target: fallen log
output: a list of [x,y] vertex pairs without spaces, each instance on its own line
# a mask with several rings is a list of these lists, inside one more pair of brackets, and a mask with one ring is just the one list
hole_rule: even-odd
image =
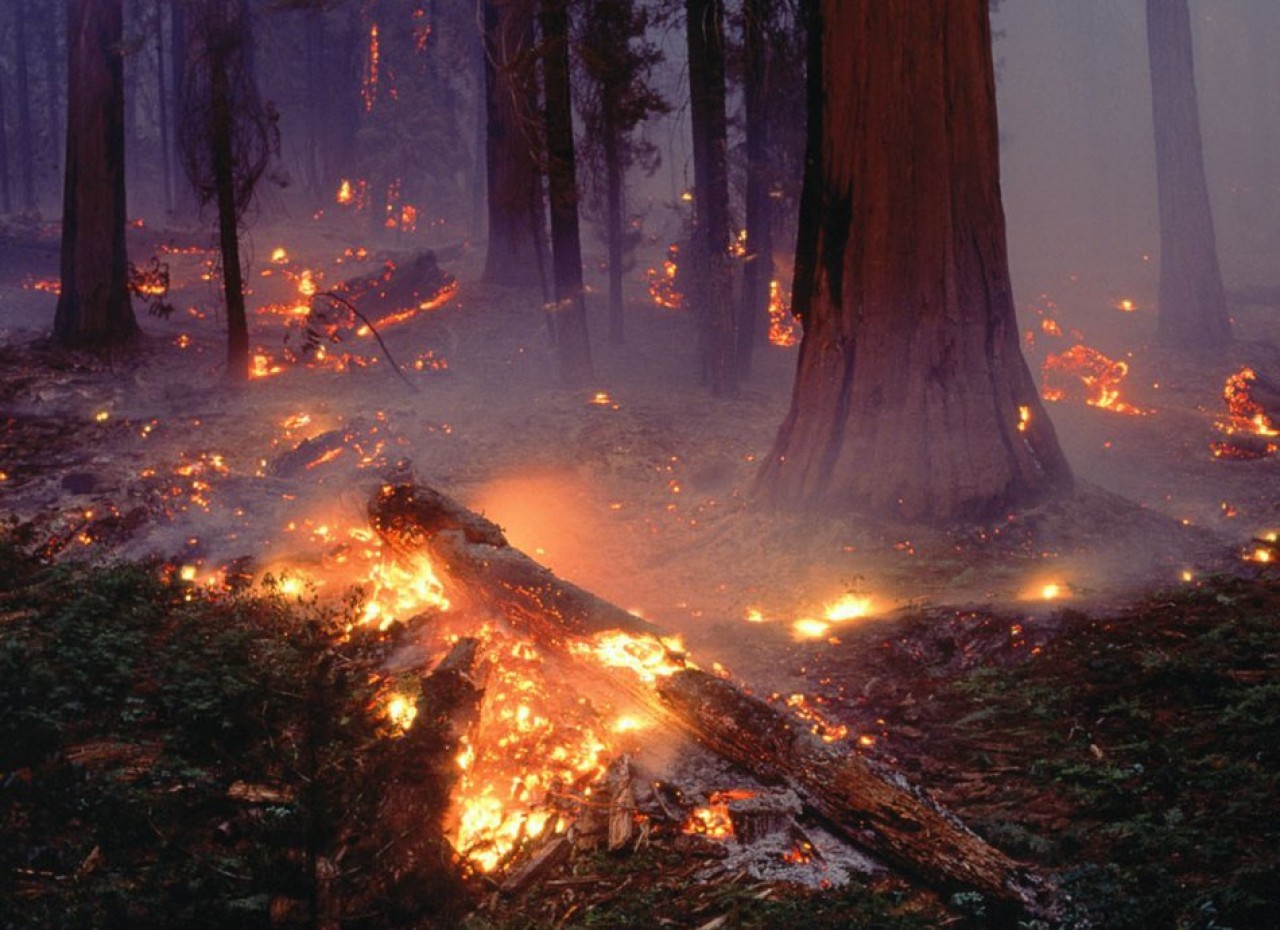
[[[678,727],[715,753],[748,771],[767,784],[781,785],[794,791],[808,811],[818,816],[852,844],[937,889],[979,891],[1000,909],[1037,916],[1051,915],[1053,891],[1047,880],[988,844],[898,774],[850,751],[821,743],[805,725],[728,682],[692,667],[658,679],[655,687],[619,684],[656,717]],[[466,608],[497,614],[540,644],[573,656],[572,644],[600,633],[617,630],[659,638],[663,630],[564,580],[509,545],[498,526],[434,490],[418,486],[385,487],[370,506],[371,523],[392,546],[409,550],[426,549],[451,598],[458,595]],[[592,667],[590,679],[603,671]]]
[[933,886],[950,890],[975,889],[1000,901],[1012,903],[1034,916],[1046,916],[1052,908],[1046,882],[968,830],[958,819],[890,769],[874,761],[822,742],[800,721],[786,715],[727,681],[697,669],[685,669],[658,681],[657,694],[701,744],[742,766],[766,784],[783,784],[797,794],[805,806],[852,843]]

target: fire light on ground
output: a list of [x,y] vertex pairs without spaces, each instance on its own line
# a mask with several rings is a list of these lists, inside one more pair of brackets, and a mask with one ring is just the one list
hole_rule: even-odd
[[1110,358],[1097,350],[1078,343],[1065,352],[1046,356],[1042,371],[1043,379],[1042,396],[1047,401],[1056,402],[1077,396],[1090,406],[1132,416],[1145,416],[1153,414],[1154,410],[1128,403],[1120,398],[1120,386],[1128,375],[1129,368],[1126,362]]
[[661,271],[654,268],[647,269],[646,274],[649,294],[655,305],[669,309],[682,309],[684,297],[676,285],[678,266],[679,245],[674,243],[668,247],[667,257],[662,263]]

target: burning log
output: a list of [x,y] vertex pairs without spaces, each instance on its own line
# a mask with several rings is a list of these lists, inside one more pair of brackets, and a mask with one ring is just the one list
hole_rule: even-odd
[[[774,709],[731,683],[688,666],[676,654],[661,671],[639,677],[649,688],[614,682],[650,712],[768,784],[793,792],[808,812],[818,816],[852,844],[936,888],[978,890],[1003,907],[1037,916],[1051,913],[1051,888],[1042,878],[985,842],[898,774],[860,756],[824,743],[801,721]],[[426,550],[450,591],[470,609],[501,617],[533,640],[570,658],[584,656],[587,641],[599,643],[603,635],[620,631],[660,644],[660,631],[651,624],[566,581],[509,545],[498,526],[430,488],[418,486],[385,487],[370,507],[373,526],[393,545],[410,550]],[[621,821],[631,807],[625,791],[614,791],[611,805],[619,822],[610,825],[611,848],[626,841]],[[588,668],[588,679],[601,677],[600,668]]]

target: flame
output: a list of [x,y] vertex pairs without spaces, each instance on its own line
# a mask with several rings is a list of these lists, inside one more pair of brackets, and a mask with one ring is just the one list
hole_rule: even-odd
[[380,46],[378,25],[374,23],[370,26],[365,69],[361,89],[361,96],[364,103],[366,112],[370,112],[376,99],[380,73]]
[[826,637],[831,628],[831,622],[809,618],[802,618],[793,622],[792,627],[793,638],[797,640],[817,639]]
[[273,264],[284,264],[288,262],[288,256],[285,248],[279,246],[273,249],[270,260]]
[[1027,429],[1031,420],[1031,411],[1029,406],[1024,405],[1020,405],[1018,409],[1019,411],[1019,420],[1017,427],[1019,432],[1025,432]]
[[1216,458],[1247,460],[1261,458],[1280,450],[1280,443],[1271,440],[1280,435],[1280,426],[1267,410],[1252,398],[1251,386],[1257,379],[1257,373],[1251,367],[1245,367],[1227,377],[1222,393],[1228,412],[1228,420],[1217,422],[1217,427],[1224,435],[1255,437],[1264,441],[1258,443],[1247,444],[1226,440],[1211,442],[1211,451]]
[[393,694],[388,699],[385,705],[385,714],[389,722],[401,732],[407,732],[412,726],[418,714],[416,699],[400,694]]
[[1136,416],[1145,416],[1154,413],[1153,409],[1139,407],[1120,400],[1119,387],[1128,374],[1127,362],[1112,359],[1097,350],[1079,343],[1062,353],[1047,355],[1043,367],[1043,396],[1046,401],[1060,401],[1066,398],[1077,384],[1083,388],[1083,398],[1086,404],[1117,413]]
[[1139,308],[1131,298],[1123,298],[1115,301],[1114,308],[1122,312],[1131,313],[1135,311]]
[[850,620],[863,618],[869,615],[872,609],[873,603],[869,597],[858,596],[851,593],[846,593],[837,601],[826,606],[825,616],[827,620],[833,623],[846,622]]
[[683,307],[684,295],[676,288],[676,279],[678,271],[678,263],[679,245],[673,243],[668,249],[667,258],[663,261],[661,272],[654,268],[647,269],[648,291],[654,303],[658,306],[670,309],[679,309]]
[[418,554],[402,560],[381,560],[371,565],[367,576],[371,591],[363,609],[361,620],[363,624],[377,624],[380,629],[385,629],[394,622],[421,613],[426,609],[449,610],[450,603],[428,557]]
[[768,309],[769,321],[768,338],[771,344],[781,347],[789,347],[795,345],[798,341],[796,320],[790,315],[789,300],[783,296],[780,283],[776,278],[769,283],[769,300]]
[[590,643],[576,642],[571,644],[570,651],[575,654],[591,656],[607,667],[629,669],[647,684],[652,684],[660,677],[665,677],[690,666],[685,657],[685,648],[679,637],[661,637],[617,631],[597,633]]

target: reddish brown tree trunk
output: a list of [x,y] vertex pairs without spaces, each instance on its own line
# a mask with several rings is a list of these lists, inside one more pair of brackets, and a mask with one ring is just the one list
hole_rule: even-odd
[[543,204],[539,158],[540,146],[536,131],[536,91],[534,61],[533,0],[485,0],[485,65],[487,112],[486,158],[488,201],[488,236],[484,280],[497,285],[544,285],[543,258]]
[[545,50],[543,65],[549,194],[555,303],[550,318],[559,358],[561,379],[568,386],[583,386],[591,380],[593,372],[586,313],[578,208],[578,194],[572,120],[567,0],[541,0],[540,18]]
[[138,332],[127,286],[123,73],[121,54],[122,24],[121,0],[72,0],[69,9],[68,31],[69,93],[61,262],[61,291],[56,310],[53,335],[57,342],[68,347],[101,347],[128,341]]
[[1159,341],[1179,349],[1196,350],[1222,346],[1231,340],[1231,327],[1217,255],[1213,219],[1205,175],[1194,74],[1190,17],[1186,0],[1146,0],[1161,242],[1157,329]]
[[1020,350],[1009,276],[999,184],[994,82],[987,0],[822,0],[817,58],[822,90],[815,163],[807,173],[806,206],[817,230],[812,254],[796,256],[805,327],[791,409],[759,478],[757,492],[779,504],[857,508],[905,519],[941,522],[989,515],[1069,487],[1072,478]]
[[724,16],[723,0],[686,0],[691,122],[694,161],[695,229],[691,260],[694,268],[689,293],[698,327],[701,376],[715,395],[731,395],[737,391],[736,342],[732,297],[732,274],[728,258],[730,238],[727,162],[727,135],[725,105]]

